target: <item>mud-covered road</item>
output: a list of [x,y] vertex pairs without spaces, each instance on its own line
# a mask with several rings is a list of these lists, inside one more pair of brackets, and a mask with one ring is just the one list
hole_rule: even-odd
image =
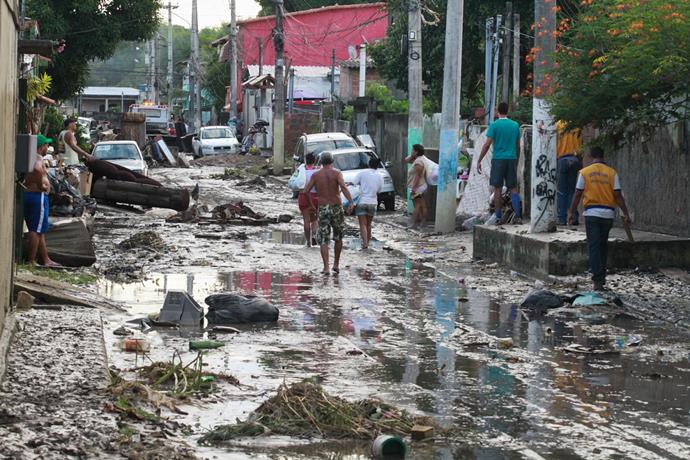
[[[348,398],[377,397],[412,411],[431,415],[438,423],[461,432],[456,439],[411,444],[409,459],[496,458],[638,458],[690,458],[690,338],[685,330],[644,314],[645,308],[632,305],[578,309],[564,308],[531,320],[519,311],[515,302],[534,285],[534,280],[471,261],[471,233],[460,233],[447,237],[426,236],[404,230],[402,213],[379,213],[374,228],[375,241],[367,251],[359,250],[355,220],[351,220],[339,277],[321,275],[318,248],[304,248],[297,205],[284,185],[271,178],[264,187],[211,178],[223,169],[206,166],[194,169],[155,169],[156,178],[170,185],[201,188],[198,205],[211,209],[217,205],[238,200],[267,215],[293,214],[293,222],[256,227],[202,223],[166,223],[171,212],[155,210],[142,214],[110,210],[100,211],[96,223],[96,243],[101,277],[97,292],[129,307],[128,314],[104,313],[104,330],[110,365],[122,370],[134,366],[133,355],[118,351],[112,331],[128,320],[158,311],[168,290],[182,288],[202,304],[207,294],[228,291],[260,295],[280,308],[280,320],[274,325],[243,327],[240,334],[211,337],[227,342],[224,348],[208,353],[209,370],[235,375],[243,386],[225,386],[212,400],[185,408],[189,415],[176,415],[175,420],[189,427],[189,444],[213,426],[245,417],[281,385],[317,375],[330,393]],[[242,459],[351,459],[368,458],[368,443],[312,443],[304,439],[274,438],[241,441],[221,448],[198,448],[199,457]],[[193,331],[150,330],[151,359],[168,361],[176,350],[189,360],[188,339],[208,335]],[[122,250],[116,244],[141,231],[156,231],[165,247]],[[554,286],[557,291],[573,290],[578,281],[586,289],[585,277],[574,277]],[[563,349],[574,343],[607,353],[595,354],[569,352]],[[650,279],[648,275],[619,274],[622,284]],[[674,286],[679,299],[689,292],[686,282]],[[501,338],[511,338],[514,346],[507,348]],[[634,286],[625,292],[632,299],[636,292]],[[687,312],[687,303],[676,306]]]

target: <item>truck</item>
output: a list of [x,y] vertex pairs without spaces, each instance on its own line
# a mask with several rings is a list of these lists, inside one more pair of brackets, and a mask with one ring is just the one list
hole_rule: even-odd
[[135,113],[144,113],[146,116],[146,132],[147,136],[153,136],[157,135],[168,136],[174,136],[174,125],[171,121],[171,116],[172,112],[171,108],[166,105],[158,105],[148,102],[143,102],[145,103],[131,105],[129,111]]

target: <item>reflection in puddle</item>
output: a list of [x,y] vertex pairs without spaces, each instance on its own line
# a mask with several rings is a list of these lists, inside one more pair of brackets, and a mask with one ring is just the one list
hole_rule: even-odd
[[[319,376],[328,390],[349,398],[377,396],[409,409],[430,413],[441,425],[458,427],[468,433],[462,446],[434,446],[414,453],[412,458],[519,458],[523,443],[540,446],[539,454],[553,458],[589,457],[591,446],[611,445],[622,457],[634,456],[640,444],[653,453],[652,445],[664,444],[663,452],[687,458],[690,365],[684,362],[649,362],[632,353],[602,357],[570,355],[559,349],[573,341],[591,346],[611,338],[575,323],[549,318],[527,321],[513,305],[499,305],[479,292],[467,288],[425,266],[402,260],[399,265],[344,270],[339,277],[324,277],[297,272],[201,272],[197,274],[154,274],[141,283],[121,284],[103,281],[98,285],[99,293],[130,306],[132,317],[160,310],[167,290],[184,289],[203,306],[206,295],[227,291],[262,296],[280,308],[278,325],[244,326],[240,334],[221,338],[230,345],[209,355],[209,370],[230,373],[257,390],[251,395],[239,390],[222,402],[190,413],[187,422],[204,428],[245,416],[283,381],[292,382],[309,376]],[[288,450],[229,448],[240,458],[366,458],[360,447],[327,447],[321,456],[294,447]],[[156,359],[166,359],[172,349],[185,350],[188,339],[179,331],[153,331]],[[490,347],[493,337],[511,338],[516,347],[507,351]],[[639,440],[632,442],[618,436],[627,427],[634,427]],[[651,346],[665,332],[649,330],[645,339]],[[279,243],[300,244],[280,233]],[[621,321],[614,326],[624,330],[634,326]]]

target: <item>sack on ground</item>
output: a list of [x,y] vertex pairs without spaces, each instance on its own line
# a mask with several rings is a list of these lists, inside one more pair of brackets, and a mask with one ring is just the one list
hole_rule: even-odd
[[299,191],[303,190],[306,184],[306,169],[304,165],[300,165],[290,178],[288,182],[288,186],[291,190],[295,191]]

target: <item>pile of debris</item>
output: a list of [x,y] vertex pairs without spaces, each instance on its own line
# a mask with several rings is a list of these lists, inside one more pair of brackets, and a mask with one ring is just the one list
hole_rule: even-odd
[[156,232],[150,231],[144,231],[136,234],[118,244],[119,248],[124,250],[128,250],[136,248],[148,249],[158,251],[165,249],[166,246],[161,237]]
[[309,380],[305,380],[289,386],[281,385],[277,394],[265,402],[252,413],[247,420],[231,425],[219,426],[200,438],[199,443],[203,445],[215,445],[235,438],[268,434],[295,436],[317,436],[334,439],[373,439],[380,433],[388,433],[403,436],[409,435],[415,425],[435,426],[428,417],[419,417],[374,399],[367,399],[351,402],[341,398],[329,395],[321,386]]
[[264,214],[255,212],[241,201],[233,203],[229,203],[217,206],[211,211],[213,219],[219,221],[219,223],[228,224],[243,225],[260,226],[267,225],[271,223],[275,223],[275,219],[267,218]]

